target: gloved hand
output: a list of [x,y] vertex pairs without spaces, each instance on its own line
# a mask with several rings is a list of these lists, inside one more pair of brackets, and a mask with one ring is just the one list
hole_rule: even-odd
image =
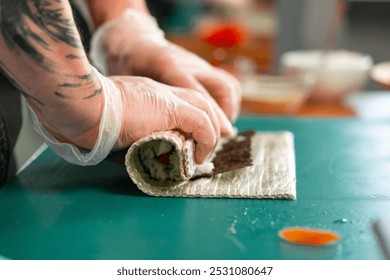
[[[134,141],[155,131],[160,131],[176,129],[193,138],[195,142],[195,159],[197,163],[202,163],[213,150],[220,134],[220,124],[212,105],[193,90],[173,87],[159,83],[148,78],[116,76],[108,78],[95,71],[102,86],[104,97],[104,105],[97,139],[95,144],[91,144],[91,152],[79,148],[81,143],[86,143],[82,135],[89,135],[89,131],[72,131],[71,135],[64,134],[60,135],[52,133],[60,130],[64,132],[64,127],[58,128],[51,125],[50,130],[43,126],[34,111],[30,109],[30,116],[37,132],[44,138],[46,143],[59,155],[72,163],[82,165],[90,165],[97,164],[105,158],[112,149],[121,149],[129,147]],[[58,142],[62,139],[69,139],[73,144]],[[72,118],[71,114],[67,119]]]
[[[114,82],[120,91],[123,105],[123,118],[121,132],[115,146],[117,148],[129,147],[129,144],[155,131],[162,131],[175,129],[194,139],[196,147],[195,156],[196,163],[202,163],[210,154],[213,150],[219,137],[221,126],[216,114],[211,104],[193,90],[168,86],[157,82],[148,78],[141,77],[119,76],[112,76],[110,82]],[[233,131],[230,122],[224,125]]]
[[96,66],[105,73],[117,75],[135,75],[146,76],[169,85],[193,89],[199,92],[211,102],[221,124],[222,136],[228,136],[230,132],[228,128],[224,126],[226,115],[232,122],[236,119],[239,113],[241,99],[239,82],[231,74],[212,66],[204,60],[180,47],[168,42],[152,17],[136,10],[127,9],[121,17],[104,24],[96,31],[92,39],[90,55]]

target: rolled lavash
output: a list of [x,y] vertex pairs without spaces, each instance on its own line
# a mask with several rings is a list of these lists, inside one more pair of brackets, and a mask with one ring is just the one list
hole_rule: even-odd
[[[143,191],[150,194],[150,189],[155,188],[161,188],[159,189],[167,188],[171,189],[179,186],[190,179],[194,174],[196,167],[194,156],[195,144],[192,139],[186,139],[183,135],[176,131],[166,131],[156,132],[140,139],[131,145],[125,157],[125,163],[129,176],[138,187]],[[179,176],[178,180],[166,180],[160,181],[152,178],[142,162],[140,154],[143,146],[158,141],[166,141],[173,145],[178,161],[174,164],[178,165],[179,172]]]
[[[164,131],[153,133],[135,142],[129,149],[125,157],[125,165],[130,177],[140,190],[147,194],[155,196],[182,197],[218,197],[251,198],[283,198],[296,199],[295,157],[292,133],[284,131],[280,132],[265,132],[261,133],[245,132],[237,135],[228,141],[225,139],[220,142],[213,156],[203,165],[197,165],[194,158],[195,142],[191,139],[187,139],[177,131]],[[155,180],[142,162],[142,150],[145,146],[155,142],[157,148],[159,140],[168,142],[173,146],[176,160],[174,164],[178,169],[178,176],[173,180]],[[220,165],[214,160],[217,165],[210,164],[213,159],[217,158],[224,163]],[[242,150],[243,145],[248,145],[249,153]],[[226,150],[219,156],[218,150]]]

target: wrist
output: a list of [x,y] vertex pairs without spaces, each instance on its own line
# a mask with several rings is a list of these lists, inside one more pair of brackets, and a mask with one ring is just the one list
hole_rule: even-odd
[[[96,71],[98,77],[101,82],[103,91],[104,99],[103,110],[98,125],[93,125],[92,129],[87,128],[87,132],[78,130],[79,135],[83,137],[78,139],[78,135],[74,134],[76,131],[63,133],[62,126],[56,127],[55,131],[61,131],[55,135],[51,134],[38,118],[34,112],[29,106],[29,117],[33,124],[34,129],[44,140],[53,151],[71,163],[79,165],[94,165],[105,159],[112,149],[120,134],[122,119],[122,104],[120,92],[116,85]],[[64,141],[59,141],[54,136],[64,139]],[[98,129],[98,135],[96,140],[94,135]],[[66,141],[71,138],[73,141]],[[81,123],[80,127],[85,126]],[[80,149],[81,146],[85,149]]]
[[72,144],[78,147],[90,150],[93,148],[99,133],[99,126],[102,116],[104,108],[104,95],[95,96],[94,101],[89,104],[72,104],[68,103],[58,104],[51,110],[49,112],[40,110],[35,110],[34,106],[30,105],[34,110],[39,120],[43,125],[59,142]]

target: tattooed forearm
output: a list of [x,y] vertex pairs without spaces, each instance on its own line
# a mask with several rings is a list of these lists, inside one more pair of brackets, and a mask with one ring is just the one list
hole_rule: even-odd
[[[86,94],[88,95],[81,98],[86,99],[88,99],[102,93],[102,89],[94,78],[96,77],[94,73],[92,74],[88,74],[81,76],[77,77],[77,78],[82,80],[82,83],[68,83],[58,84],[58,86],[63,88],[63,90],[82,87],[84,88],[86,92],[92,90],[92,93],[88,94]],[[70,96],[65,93],[57,91],[55,91],[54,94],[59,97],[62,98],[70,98],[68,97]]]
[[88,99],[93,97],[102,93],[102,89],[97,79],[95,72],[92,69],[89,73],[82,75],[75,76],[73,75],[68,75],[66,76],[69,81],[57,85],[62,88],[61,92],[56,90],[53,95],[63,98],[69,98],[69,96],[66,92],[73,89],[82,87],[85,94],[80,98],[84,99]]
[[12,0],[2,0],[1,3],[1,31],[9,47],[16,48],[33,58],[36,61],[47,67],[44,63],[47,57],[42,53],[42,49],[46,50],[50,50],[50,46],[46,39],[48,38],[57,42],[62,42],[72,47],[80,49],[82,48],[80,41],[75,30],[74,25],[71,19],[64,17],[63,13],[63,9],[59,8],[55,4],[63,1],[33,0],[18,1]]
[[[0,69],[7,74],[24,96],[42,124],[57,137],[58,136],[67,141],[73,141],[83,147],[92,148],[98,134],[104,99],[100,82],[82,47],[81,39],[74,21],[70,4],[68,0],[0,0]],[[86,137],[85,131],[89,132]]]
[[[57,86],[52,92],[53,96],[62,98],[73,99],[77,98],[88,99],[101,93],[100,85],[96,82],[97,78],[89,63],[84,51],[81,46],[81,41],[74,22],[68,1],[64,0],[0,0],[0,31],[5,43],[9,50],[17,55],[23,54],[30,58],[40,67],[54,75],[59,75],[55,78],[61,77],[61,81],[55,85]],[[75,67],[84,71],[75,71]]]

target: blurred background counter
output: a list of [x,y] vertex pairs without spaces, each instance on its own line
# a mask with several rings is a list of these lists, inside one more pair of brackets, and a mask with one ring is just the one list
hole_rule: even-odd
[[[164,0],[162,1],[148,1],[153,14],[157,17],[169,40],[197,54],[213,64],[227,70],[240,77],[244,75],[281,75],[281,59],[286,52],[297,50],[323,50],[336,6],[341,1],[337,0],[324,1],[320,0],[208,0],[198,1]],[[368,54],[372,59],[373,65],[390,59],[390,36],[387,31],[390,26],[390,1],[370,0],[372,1],[346,1],[347,8],[334,37],[333,48]],[[311,117],[359,117],[363,106],[356,107],[356,97],[363,94],[366,100],[367,91],[379,91],[387,96],[385,91],[370,80],[367,72],[367,78],[363,85],[347,96],[331,102],[314,102],[309,97],[298,107],[294,105],[294,110],[279,110],[274,103],[266,104],[260,101],[257,107],[244,99],[242,112],[251,114],[274,115],[280,114],[285,115]],[[380,97],[375,94],[375,101]]]
[[[338,0],[174,0],[148,0],[148,5],[152,13],[158,20],[168,39],[194,52],[213,64],[232,72],[236,75],[276,75],[280,73],[280,58],[287,52],[295,50],[316,49],[323,50],[326,35]],[[337,31],[333,47],[368,54],[373,58],[373,64],[390,60],[390,1],[382,0],[357,1],[348,1],[349,7]],[[280,110],[280,103],[276,106],[260,103],[254,106],[249,102],[243,102],[242,114],[276,115],[281,114],[296,117],[368,118],[390,118],[390,95],[388,91],[379,87],[368,79],[366,84],[352,95],[337,102],[314,102],[306,97],[299,107],[294,104],[294,110]],[[25,111],[23,128],[15,150],[18,165],[21,166],[42,143],[41,138],[34,134]]]

